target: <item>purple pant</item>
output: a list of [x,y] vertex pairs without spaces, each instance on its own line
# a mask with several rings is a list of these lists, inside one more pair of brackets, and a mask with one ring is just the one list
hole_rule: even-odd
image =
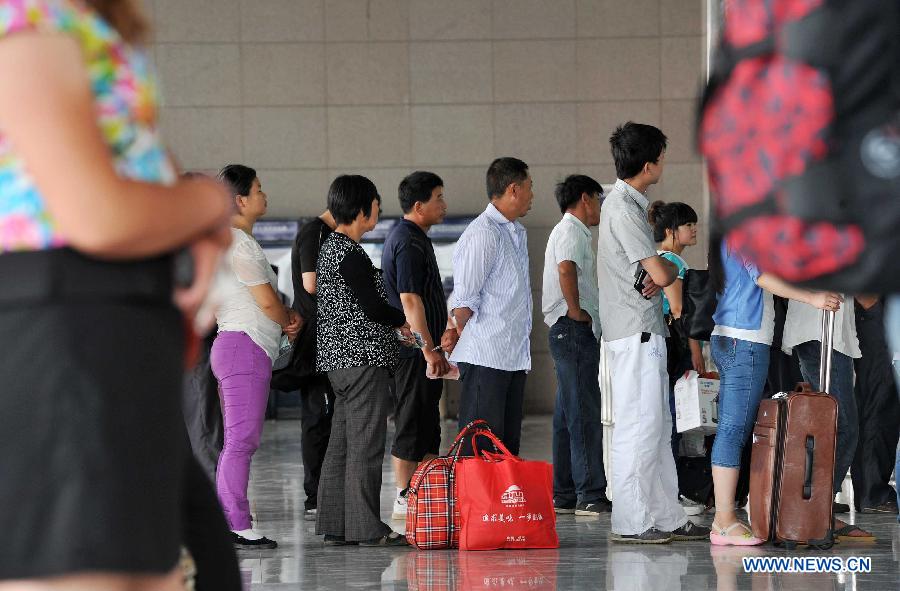
[[251,528],[251,519],[247,494],[251,458],[259,446],[267,403],[272,367],[271,358],[244,332],[220,332],[215,339],[211,352],[211,368],[218,382],[224,422],[224,446],[218,461],[216,480],[217,493],[231,531],[238,531]]

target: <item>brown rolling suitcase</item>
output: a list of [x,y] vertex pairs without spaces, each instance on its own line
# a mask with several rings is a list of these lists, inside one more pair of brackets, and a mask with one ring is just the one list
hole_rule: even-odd
[[833,482],[838,409],[836,399],[826,394],[830,385],[834,312],[823,312],[823,329],[820,376],[823,392],[813,392],[809,384],[800,384],[794,392],[784,392],[761,402],[753,434],[750,482],[750,516],[753,536],[793,548],[798,544],[805,544],[825,550],[833,545]]

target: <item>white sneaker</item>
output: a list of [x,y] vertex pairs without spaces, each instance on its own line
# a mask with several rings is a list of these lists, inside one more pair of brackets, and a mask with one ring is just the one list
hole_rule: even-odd
[[690,499],[682,495],[678,498],[686,515],[690,516],[694,516],[702,514],[706,508],[703,504],[697,503]]
[[392,516],[392,520],[404,521],[406,520],[407,506],[407,498],[403,496],[396,497],[393,505]]

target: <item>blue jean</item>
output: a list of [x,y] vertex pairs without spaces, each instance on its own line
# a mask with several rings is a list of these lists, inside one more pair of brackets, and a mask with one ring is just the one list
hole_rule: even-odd
[[[838,427],[835,458],[834,487],[835,492],[840,491],[844,479],[855,455],[858,439],[859,424],[853,380],[853,363],[851,358],[837,351],[833,351],[832,358],[831,385],[829,394],[838,401]],[[820,391],[819,377],[821,341],[809,341],[795,347],[800,363],[801,371],[805,381],[809,382],[814,390]]]
[[719,422],[712,450],[712,465],[736,469],[740,467],[742,451],[752,431],[767,378],[771,346],[722,336],[713,336],[711,340],[712,356],[720,374],[720,383],[718,417]]
[[590,503],[601,499],[606,487],[603,458],[600,392],[598,378],[600,357],[598,341],[593,333],[591,323],[579,322],[563,316],[549,330],[549,349],[554,361],[558,386],[553,421],[553,448],[554,498],[561,503]]

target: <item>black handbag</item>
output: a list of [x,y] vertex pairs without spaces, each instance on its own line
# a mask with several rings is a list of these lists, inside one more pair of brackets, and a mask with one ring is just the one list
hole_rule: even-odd
[[685,274],[682,286],[682,308],[681,323],[684,331],[688,337],[700,341],[709,341],[715,325],[713,318],[717,304],[717,295],[711,284],[709,272],[705,270],[688,269]]

